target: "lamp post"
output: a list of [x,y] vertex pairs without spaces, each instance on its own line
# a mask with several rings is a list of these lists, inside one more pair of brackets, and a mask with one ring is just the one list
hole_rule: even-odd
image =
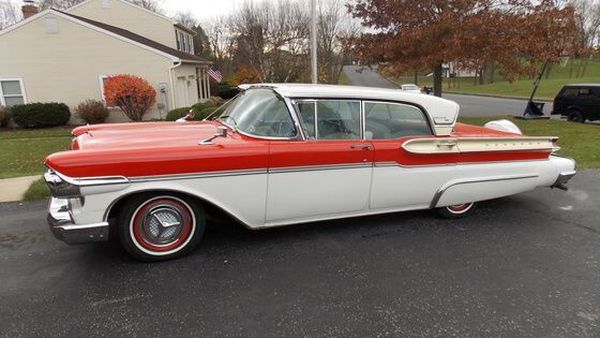
[[318,80],[317,53],[317,7],[316,0],[311,0],[311,78],[313,84],[317,84]]

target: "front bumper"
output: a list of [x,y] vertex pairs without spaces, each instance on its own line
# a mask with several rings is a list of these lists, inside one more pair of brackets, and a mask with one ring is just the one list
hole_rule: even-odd
[[109,230],[109,226],[108,222],[104,222],[82,225],[74,224],[72,217],[68,199],[51,197],[48,208],[49,210],[47,219],[50,229],[56,238],[69,244],[74,244],[105,241],[108,240]]

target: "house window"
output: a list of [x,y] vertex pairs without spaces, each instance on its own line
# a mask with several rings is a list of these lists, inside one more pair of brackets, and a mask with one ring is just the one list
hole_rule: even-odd
[[116,108],[116,106],[107,104],[106,102],[105,93],[105,86],[106,82],[109,77],[108,75],[100,75],[99,78],[99,82],[101,97],[101,99],[105,104],[108,108]]
[[191,35],[182,31],[178,30],[175,31],[176,37],[176,42],[177,48],[178,50],[193,54],[193,39]]
[[26,101],[22,79],[0,79],[0,104],[8,107],[20,104],[24,104]]

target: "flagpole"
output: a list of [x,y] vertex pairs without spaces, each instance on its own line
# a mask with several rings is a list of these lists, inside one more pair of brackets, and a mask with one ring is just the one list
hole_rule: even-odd
[[317,11],[316,0],[311,0],[311,78],[313,84],[317,84],[318,80],[317,53]]

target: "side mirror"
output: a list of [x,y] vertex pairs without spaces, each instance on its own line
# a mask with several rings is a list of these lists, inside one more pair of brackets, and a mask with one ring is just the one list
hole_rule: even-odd
[[218,126],[217,129],[216,134],[215,132],[214,136],[219,137],[227,137],[228,133],[228,131],[227,127],[222,126]]
[[218,126],[216,131],[214,135],[211,137],[206,139],[199,142],[200,145],[209,145],[214,144],[213,140],[219,137],[227,137],[228,133],[228,131],[227,127],[222,126]]

